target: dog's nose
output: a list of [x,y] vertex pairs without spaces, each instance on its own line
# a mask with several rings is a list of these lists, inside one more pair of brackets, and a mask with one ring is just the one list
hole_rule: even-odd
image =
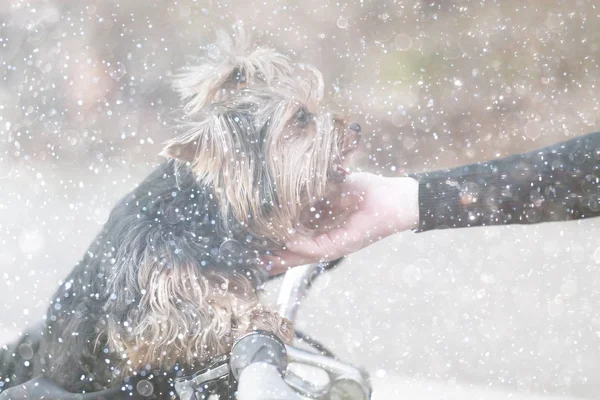
[[348,125],[349,129],[357,133],[360,133],[361,131],[361,125],[355,122]]

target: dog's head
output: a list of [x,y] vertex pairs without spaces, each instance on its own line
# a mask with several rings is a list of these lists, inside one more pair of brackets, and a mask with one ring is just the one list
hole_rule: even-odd
[[343,165],[358,142],[360,126],[323,107],[324,84],[321,73],[312,67],[292,63],[289,58],[271,49],[257,48],[250,50],[243,32],[237,31],[232,38],[220,31],[217,44],[208,48],[201,64],[191,68],[177,77],[175,87],[185,103],[184,133],[167,143],[163,154],[189,165],[199,181],[212,187],[221,207],[222,220],[227,230],[243,231],[271,245],[280,244],[295,231],[305,231],[301,218],[302,210],[321,199],[345,178]]

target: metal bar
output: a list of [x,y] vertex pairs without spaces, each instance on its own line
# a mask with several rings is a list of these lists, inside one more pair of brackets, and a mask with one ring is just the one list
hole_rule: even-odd
[[294,322],[296,318],[300,303],[307,293],[315,273],[319,267],[319,264],[311,264],[289,269],[285,275],[281,286],[277,303],[277,308],[280,314],[292,322]]

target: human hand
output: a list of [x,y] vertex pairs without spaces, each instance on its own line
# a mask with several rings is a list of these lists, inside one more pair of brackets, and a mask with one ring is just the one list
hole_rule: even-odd
[[417,226],[419,218],[418,183],[413,177],[384,177],[369,173],[356,173],[348,176],[337,194],[330,199],[326,207],[314,209],[313,215],[319,214],[320,218],[335,223],[332,228],[311,236],[296,236],[284,244],[285,248],[263,258],[265,262],[270,263],[270,275],[277,275],[291,267],[316,262],[330,261],[361,249],[394,233],[410,229]]

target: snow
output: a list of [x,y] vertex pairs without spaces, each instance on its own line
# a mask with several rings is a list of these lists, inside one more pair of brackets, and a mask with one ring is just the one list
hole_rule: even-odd
[[[167,82],[208,43],[215,25],[227,26],[241,18],[261,40],[323,70],[332,104],[361,121],[364,144],[354,167],[389,175],[451,167],[534,149],[591,132],[600,127],[598,5],[592,0],[528,2],[518,1],[414,0],[364,1],[286,0],[276,1],[216,0],[40,1],[1,0],[0,5],[0,315],[0,340],[6,342],[42,319],[51,296],[78,261],[120,197],[132,189],[158,161],[162,142],[171,137],[179,103]],[[299,326],[333,348],[341,358],[366,367],[374,378],[377,399],[520,399],[594,397],[600,392],[600,315],[599,310],[600,220],[579,222],[398,234],[357,253],[317,283],[300,312]],[[268,285],[267,302],[275,296],[277,284]]]

